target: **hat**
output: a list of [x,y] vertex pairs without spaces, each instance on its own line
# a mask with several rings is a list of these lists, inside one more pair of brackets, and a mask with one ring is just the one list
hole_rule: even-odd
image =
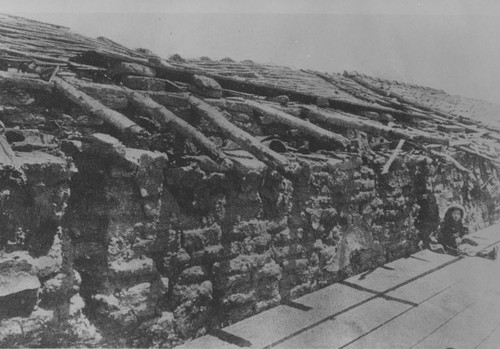
[[459,210],[461,214],[461,218],[464,218],[465,213],[465,209],[462,205],[458,204],[453,204],[449,206],[448,207],[445,212],[444,219],[449,219],[450,215],[451,217],[451,212],[455,210]]

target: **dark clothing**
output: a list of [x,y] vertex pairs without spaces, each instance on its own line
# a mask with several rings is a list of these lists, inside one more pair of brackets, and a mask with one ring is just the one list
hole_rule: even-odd
[[[462,221],[464,214],[464,210],[462,206],[458,205],[453,205],[448,208],[446,212],[437,237],[438,242],[444,246],[447,250],[451,249],[456,250],[458,247],[456,241],[457,238],[461,238],[470,232],[467,226],[464,226]],[[455,210],[460,210],[460,219],[457,221],[453,219],[452,215]]]
[[438,242],[444,246],[450,248],[456,249],[458,247],[455,240],[457,238],[461,238],[465,235],[469,233],[468,227],[464,226],[461,221],[455,222],[452,221],[448,222],[443,222],[443,223],[438,236]]

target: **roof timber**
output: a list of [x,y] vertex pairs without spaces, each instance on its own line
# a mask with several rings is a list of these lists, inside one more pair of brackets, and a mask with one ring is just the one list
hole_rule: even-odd
[[[256,95],[271,97],[282,95],[287,95],[291,100],[309,104],[316,104],[319,95],[309,92],[304,92],[288,87],[277,86],[242,78],[230,76],[226,76],[206,71],[196,67],[174,63],[168,66],[155,63],[150,61],[138,60],[129,57],[124,61],[139,63],[157,69],[158,77],[186,83],[190,83],[194,75],[199,74],[205,75],[214,79],[225,89]],[[352,112],[365,111],[372,111],[384,113],[391,113],[397,115],[409,115],[407,113],[391,108],[365,103],[330,97],[328,101],[331,107]],[[102,66],[106,66],[104,62],[112,62],[122,58],[115,55],[107,54],[103,52],[92,51],[83,54],[74,60],[79,63],[89,64],[101,62]]]
[[[434,144],[445,147],[433,147],[451,152],[455,149],[484,159],[498,165],[494,151],[489,151],[485,140],[479,140],[483,135],[490,137],[488,141],[495,142],[500,138],[481,124],[472,120],[465,120],[394,92],[376,87],[371,78],[364,79],[357,74],[327,74],[245,62],[186,61],[162,60],[126,48],[108,39],[90,39],[53,26],[41,24],[34,27],[27,21],[8,16],[9,20],[0,23],[0,60],[15,62],[35,60],[37,64],[61,65],[67,69],[78,70],[76,62],[88,64],[85,69],[96,69],[100,73],[120,62],[131,62],[154,68],[156,72],[155,78],[178,82],[183,88],[192,83],[194,75],[203,75],[213,78],[220,84],[223,94],[242,97],[243,102],[253,108],[257,115],[264,115],[275,123],[287,125],[318,139],[324,138],[342,147],[351,142],[346,137],[334,134],[337,130],[354,129],[372,135],[419,144]],[[191,105],[194,110],[217,126],[228,139],[238,138],[243,130],[226,119],[227,114],[205,103],[202,98],[183,96],[164,95],[163,91],[157,92],[145,91],[133,92],[112,84],[88,87],[88,82],[72,78],[71,83],[110,109],[123,109],[141,99],[149,102],[170,101],[174,107]],[[240,146],[274,168],[286,168],[286,156],[281,154],[265,155],[268,149],[248,132],[248,137],[238,140]],[[0,72],[0,86],[22,86],[27,89],[36,89],[51,92],[54,85],[33,78],[22,79],[15,75],[7,76]],[[287,95],[291,106],[287,108],[273,102],[262,102],[263,97],[274,97]],[[211,150],[205,146],[205,151],[212,154],[212,158],[221,158],[220,149]],[[152,109],[151,115],[158,115],[158,107],[148,104]],[[443,152],[444,156],[432,155],[443,160],[451,160]],[[286,151],[293,151],[293,147],[288,147]],[[59,76],[69,73],[64,70]],[[302,113],[293,113],[300,108]]]
[[390,138],[396,138],[416,142],[422,142],[436,144],[449,145],[449,140],[446,138],[435,136],[419,130],[404,129],[388,126],[369,120],[361,120],[358,116],[350,114],[342,113],[332,110],[324,110],[317,107],[306,106],[302,106],[308,118],[315,121],[335,126],[350,128]]

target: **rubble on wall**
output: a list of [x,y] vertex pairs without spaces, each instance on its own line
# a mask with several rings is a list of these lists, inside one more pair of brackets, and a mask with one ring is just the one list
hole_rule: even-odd
[[[0,346],[173,346],[359,273],[414,252],[438,226],[446,207],[454,202],[465,206],[470,229],[479,229],[499,218],[498,129],[462,115],[458,117],[420,99],[423,90],[408,86],[403,95],[397,93],[402,86],[353,73],[325,74],[230,60],[186,60],[176,55],[165,61],[142,49],[133,51],[104,38],[94,40],[78,36],[56,26],[0,15],[0,26],[6,33],[0,61],[5,62],[9,71],[0,73],[0,321]],[[28,25],[51,46],[44,52],[31,52],[7,34],[25,30]]]

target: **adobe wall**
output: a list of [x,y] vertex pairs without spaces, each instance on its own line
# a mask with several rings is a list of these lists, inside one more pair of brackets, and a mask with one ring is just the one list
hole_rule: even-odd
[[[498,218],[499,182],[496,172],[488,162],[466,155],[456,158],[474,173],[475,179],[440,161],[413,152],[398,156],[387,174],[381,173],[388,156],[374,154],[337,160],[332,152],[328,160],[314,155],[298,157],[293,162],[294,174],[287,178],[236,151],[237,172],[222,172],[203,156],[190,156],[183,159],[155,151],[127,147],[109,135],[99,134],[78,138],[64,133],[57,148],[34,149],[17,144],[16,163],[19,169],[1,168],[0,179],[0,346],[70,346],[81,345],[142,346],[172,346],[343,279],[418,251],[418,242],[436,228],[445,209],[450,203],[460,203],[467,208],[467,223],[475,230],[490,224]],[[47,114],[3,110],[0,115],[9,126],[51,122]],[[66,119],[57,111],[57,123]],[[71,115],[80,115],[72,109],[64,111]]]
[[[2,193],[11,193],[2,202],[8,242],[3,241],[2,267],[10,277],[24,280],[25,290],[7,289],[0,299],[5,304],[24,299],[24,307],[12,307],[2,315],[2,344],[13,345],[33,341],[47,346],[58,335],[73,343],[78,340],[86,342],[104,337],[104,343],[136,346],[171,345],[241,319],[353,275],[417,251],[420,237],[435,229],[446,206],[457,201],[466,207],[472,230],[487,225],[499,215],[495,210],[498,181],[490,178],[493,172],[485,163],[474,163],[483,184],[473,183],[455,169],[422,156],[407,156],[396,161],[388,174],[380,174],[385,159],[381,157],[323,162],[303,160],[297,162],[294,179],[286,179],[275,172],[256,165],[243,175],[205,171],[193,163],[174,168],[162,153],[126,148],[113,138],[96,135],[90,143],[66,142],[62,147],[75,163],[76,173],[68,157],[45,155],[34,164],[27,159],[21,159],[27,178],[27,186],[14,189],[3,181]],[[27,232],[23,243],[13,244],[21,230]]]

